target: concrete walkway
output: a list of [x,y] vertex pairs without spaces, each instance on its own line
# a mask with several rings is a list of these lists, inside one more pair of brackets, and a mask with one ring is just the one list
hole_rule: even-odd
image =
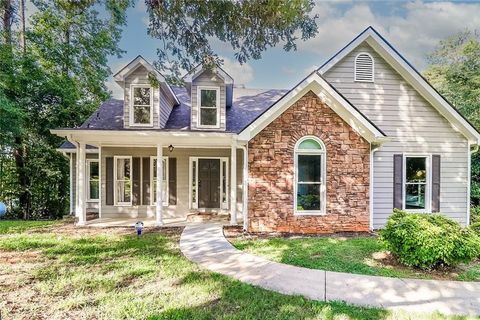
[[480,282],[466,282],[402,279],[341,273],[310,269],[273,262],[260,257],[237,250],[224,238],[222,225],[218,224],[186,225],[180,240],[180,249],[187,258],[212,271],[227,275],[247,283],[286,294],[301,295],[314,300],[338,300],[353,304],[393,309],[401,309],[418,312],[440,312],[446,314],[480,315]]

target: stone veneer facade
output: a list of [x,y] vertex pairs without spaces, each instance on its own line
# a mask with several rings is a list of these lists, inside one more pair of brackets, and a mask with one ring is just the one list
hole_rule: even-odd
[[[369,230],[369,188],[370,144],[354,130],[329,107],[325,104],[312,92],[308,92],[258,134],[249,143],[248,232],[272,232],[314,234],[319,233],[352,232],[365,232]],[[326,184],[326,215],[294,215],[294,148],[296,141],[307,135],[312,135],[321,139],[326,147]]]

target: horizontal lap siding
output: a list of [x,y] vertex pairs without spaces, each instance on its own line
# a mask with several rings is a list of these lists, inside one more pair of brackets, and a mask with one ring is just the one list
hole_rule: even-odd
[[[177,204],[165,207],[164,218],[174,218],[185,217],[189,211],[189,157],[225,157],[230,158],[230,149],[205,149],[175,148],[173,152],[169,152],[168,148],[163,148],[163,155],[166,156],[176,158],[177,166]],[[105,193],[105,157],[121,156],[144,157],[156,156],[156,148],[138,148],[102,147],[102,217],[128,216],[133,217],[153,217],[155,214],[155,206],[146,205],[130,206],[109,206],[105,205],[106,194]],[[239,216],[241,216],[242,202],[242,179],[243,157],[242,151],[240,149],[237,153],[237,207],[239,210]],[[228,189],[227,195],[230,194]]]
[[[462,224],[466,223],[468,167],[468,145],[466,139],[459,133],[453,129],[446,119],[442,116],[425,100],[394,70],[368,45],[364,44],[347,56],[325,74],[326,78],[352,103],[390,137],[391,141],[384,143],[374,155],[374,194],[373,198],[374,228],[383,227],[392,211],[393,207],[393,155],[400,153],[428,153],[441,155],[441,174],[440,211]],[[369,52],[375,60],[375,83],[354,82],[354,57],[361,52]]]
[[164,128],[166,123],[168,120],[174,104],[173,100],[169,98],[169,96],[166,91],[165,86],[166,85],[162,85],[161,87],[160,94],[160,128]]
[[[131,85],[133,84],[150,85],[150,82],[148,78],[148,70],[142,66],[139,66],[136,70],[129,75],[125,80],[124,101],[124,124],[125,128],[130,128],[130,117]],[[157,88],[152,88],[153,94],[153,128],[159,128],[160,121],[159,120],[159,109],[160,101],[159,103],[160,95],[160,90]]]
[[208,71],[206,71],[194,80],[192,84],[191,97],[191,127],[202,130],[198,128],[199,122],[198,107],[197,96],[197,92],[198,86],[203,86],[220,87],[220,127],[218,130],[226,130],[226,87],[224,82],[219,77]]

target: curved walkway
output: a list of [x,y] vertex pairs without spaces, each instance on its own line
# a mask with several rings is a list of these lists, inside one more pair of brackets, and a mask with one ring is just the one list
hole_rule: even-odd
[[186,226],[181,236],[180,243],[180,249],[187,258],[209,270],[230,276],[244,282],[264,288],[286,294],[301,295],[311,299],[324,301],[329,300],[337,300],[359,305],[394,309],[396,308],[418,312],[433,312],[437,311],[446,314],[457,314],[480,315],[480,282],[467,282],[403,279],[352,274],[310,269],[273,262],[260,257],[237,250],[225,238],[223,234],[223,226],[219,224],[199,224]]

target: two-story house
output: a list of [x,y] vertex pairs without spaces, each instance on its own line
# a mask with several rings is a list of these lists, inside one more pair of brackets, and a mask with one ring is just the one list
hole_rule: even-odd
[[254,232],[322,233],[350,231],[366,231],[383,227],[394,207],[414,212],[441,212],[463,224],[469,222],[470,166],[471,152],[477,149],[480,133],[466,120],[384,39],[370,26],[324,64],[289,90],[264,90],[236,87],[233,78],[219,66],[211,70],[199,66],[184,77],[185,86],[170,86],[152,65],[139,56],[118,72],[113,78],[124,89],[124,100],[108,100],[79,128],[56,129],[51,132],[68,140],[58,149],[69,156],[71,173],[71,204],[80,225],[86,224],[86,211],[98,211],[100,218],[150,218],[160,225],[167,221],[181,221],[194,212],[228,213],[232,224],[243,223],[245,229]]

